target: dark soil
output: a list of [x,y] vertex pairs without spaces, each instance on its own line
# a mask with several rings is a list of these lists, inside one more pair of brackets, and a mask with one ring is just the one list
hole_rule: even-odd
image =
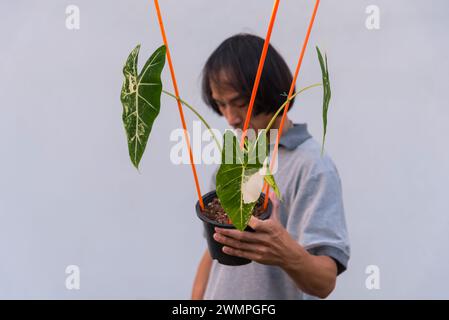
[[[211,201],[205,205],[205,209],[202,213],[209,219],[215,221],[222,224],[232,224],[228,216],[222,207],[217,196]],[[253,216],[258,217],[264,212],[263,205],[263,201],[260,197],[253,211]]]

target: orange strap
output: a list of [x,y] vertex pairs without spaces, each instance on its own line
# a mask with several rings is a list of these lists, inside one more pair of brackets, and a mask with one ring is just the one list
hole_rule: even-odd
[[[308,28],[304,42],[300,54],[299,59],[291,85],[288,96],[289,100],[294,93],[294,90],[297,79],[302,63],[305,52],[309,39],[316,15],[320,1],[321,0],[316,0],[315,6],[312,15]],[[289,107],[291,101],[288,101],[285,107],[278,132],[272,156],[270,163],[270,171],[272,171],[275,165],[276,158],[278,150],[278,147],[283,128]],[[269,185],[265,183],[264,188],[264,192],[267,196],[265,198],[264,204],[264,208],[266,208],[268,204],[268,198]]]
[[200,206],[203,211],[204,209],[204,205],[200,188],[192,151],[188,134],[185,120],[182,107],[179,96],[179,92],[172,62],[170,52],[163,22],[160,9],[159,7],[158,0],[153,0],[156,8],[158,20],[164,44],[166,48],[166,53],[171,75],[174,89],[177,100],[178,107],[179,113],[184,131],[185,138],[189,152],[190,162],[195,182],[197,192]]
[[253,86],[252,93],[243,129],[240,147],[243,149],[245,137],[246,137],[246,132],[248,128],[252,113],[253,107],[257,93],[258,88],[266,57],[268,49],[272,31],[276,17],[277,12],[279,5],[279,0],[275,0],[266,36],[256,75],[255,82]]

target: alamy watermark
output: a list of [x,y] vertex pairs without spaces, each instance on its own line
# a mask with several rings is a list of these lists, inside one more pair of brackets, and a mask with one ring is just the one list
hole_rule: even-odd
[[369,275],[368,276],[365,281],[365,285],[368,290],[379,290],[380,288],[380,268],[376,265],[368,265],[365,270],[365,273]]
[[75,265],[70,265],[66,267],[65,272],[67,275],[65,282],[66,289],[71,290],[79,290],[80,288],[80,270],[79,266]]
[[370,5],[366,7],[365,13],[368,14],[368,15],[365,21],[365,27],[369,30],[379,30],[380,28],[380,8],[376,5]]
[[[217,129],[211,128],[210,130],[203,127],[200,121],[193,121],[192,133],[187,132],[188,137],[192,151],[194,164],[212,164],[221,165],[223,159],[225,164],[233,164],[235,160],[235,156],[239,150],[242,133],[242,129],[226,129],[233,131],[237,139],[238,143],[234,144],[230,141],[223,142],[223,134]],[[262,131],[258,131],[253,129],[247,129],[246,136],[249,141],[255,141],[255,157],[248,157],[249,164],[258,162],[263,163],[265,159],[273,154],[274,146],[278,133],[278,129],[270,129],[267,135],[268,146],[262,146],[263,140],[258,138]],[[174,142],[170,150],[170,160],[174,165],[187,164],[191,164],[188,147],[185,138],[185,133],[182,128],[178,128],[171,131],[169,138],[170,142]],[[277,169],[277,159],[275,159],[272,173],[275,173]],[[226,139],[232,138],[232,135],[226,135]],[[223,146],[226,146],[223,156],[222,150]]]
[[78,6],[74,5],[68,5],[65,10],[66,17],[65,24],[66,28],[69,30],[79,30],[80,28],[80,10]]

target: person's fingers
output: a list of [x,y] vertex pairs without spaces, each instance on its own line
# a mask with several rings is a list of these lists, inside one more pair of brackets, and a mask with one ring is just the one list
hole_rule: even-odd
[[233,248],[232,247],[224,246],[222,250],[225,253],[229,255],[235,256],[248,259],[250,260],[257,261],[261,260],[262,258],[261,254],[255,252],[247,251],[242,250]]
[[256,243],[246,242],[240,241],[230,237],[224,235],[219,233],[215,233],[213,237],[218,242],[226,246],[237,249],[247,251],[258,251],[260,247],[260,244]]
[[248,224],[250,227],[256,231],[260,229],[262,221],[262,220],[259,219],[253,216],[251,216]]
[[274,191],[272,190],[270,190],[269,193],[269,197],[272,202],[274,206],[279,206],[279,201]]
[[273,227],[273,221],[267,220],[261,220],[257,218],[252,216],[248,224],[252,229],[256,231],[256,234],[259,234],[261,238],[259,239],[262,240],[266,240],[266,234],[271,232]]
[[274,192],[270,190],[269,195],[269,197],[272,203],[272,211],[270,219],[274,219],[275,220],[280,221],[280,203],[276,196]]
[[264,240],[263,236],[255,232],[251,232],[241,231],[234,229],[227,229],[223,228],[215,227],[215,231],[220,234],[230,237],[239,241],[251,243],[256,243]]

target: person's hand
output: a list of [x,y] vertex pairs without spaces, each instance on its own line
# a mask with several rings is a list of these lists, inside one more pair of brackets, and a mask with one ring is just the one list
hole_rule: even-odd
[[298,245],[291,237],[286,230],[281,224],[279,220],[279,202],[275,197],[274,193],[270,193],[270,198],[273,204],[273,210],[270,218],[266,220],[261,220],[252,216],[249,223],[250,227],[256,232],[241,231],[233,229],[226,229],[215,227],[214,239],[224,245],[223,251],[227,254],[249,259],[264,264],[281,266],[285,265],[291,256],[292,252],[297,251]]

